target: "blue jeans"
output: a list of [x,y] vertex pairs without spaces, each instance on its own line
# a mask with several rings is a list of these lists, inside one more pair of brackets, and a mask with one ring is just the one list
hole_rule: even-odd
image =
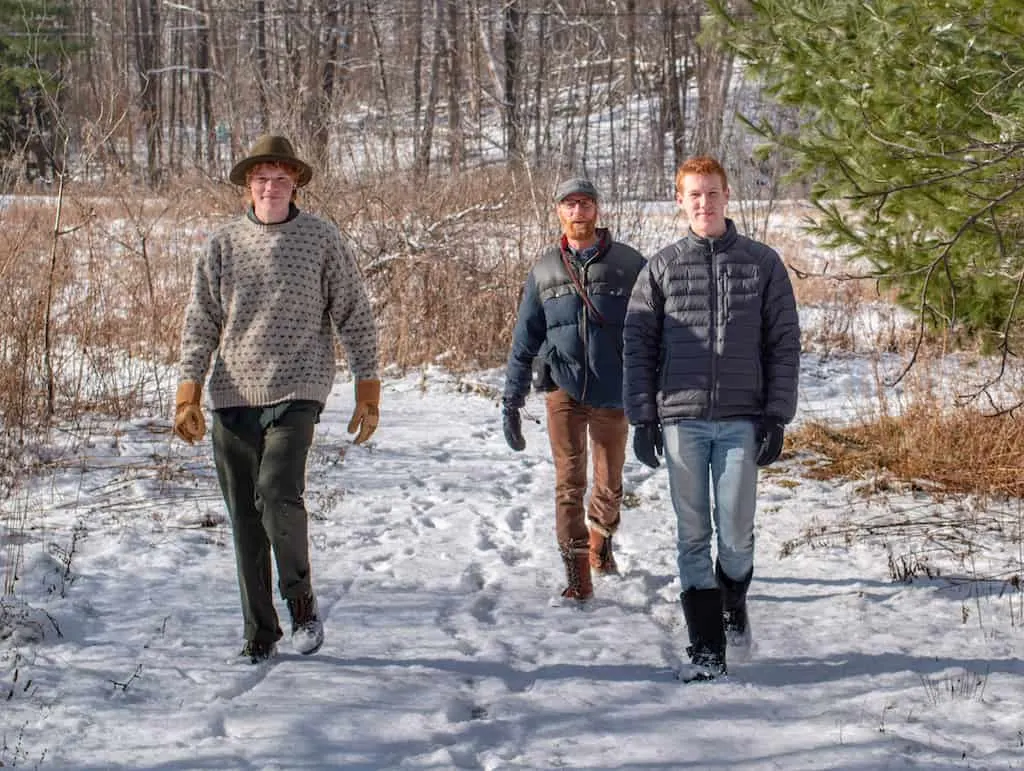
[[739,579],[752,570],[757,479],[755,425],[751,420],[715,421],[685,420],[663,426],[665,454],[671,497],[677,520],[677,557],[682,589],[709,589],[717,586],[711,548],[713,529],[717,532],[717,552],[722,568],[728,576]]

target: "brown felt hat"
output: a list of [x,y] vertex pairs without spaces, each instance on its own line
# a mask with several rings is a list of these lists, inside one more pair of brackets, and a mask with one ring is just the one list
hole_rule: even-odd
[[275,135],[264,135],[257,139],[253,145],[248,156],[235,164],[229,175],[230,182],[244,187],[246,174],[251,167],[258,164],[279,162],[288,164],[295,167],[299,173],[297,187],[303,187],[312,179],[312,168],[297,157],[289,140],[283,136]]

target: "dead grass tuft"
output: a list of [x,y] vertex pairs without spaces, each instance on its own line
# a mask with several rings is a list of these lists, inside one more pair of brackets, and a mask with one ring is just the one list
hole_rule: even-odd
[[1024,420],[1010,415],[986,414],[973,408],[943,409],[936,403],[917,402],[897,416],[886,416],[847,427],[838,427],[818,422],[807,424],[791,433],[792,446],[821,455],[825,460],[809,464],[805,470],[808,476],[818,479],[851,478],[895,479],[904,484],[934,494],[973,494],[985,497],[1024,497]]
[[352,239],[371,290],[381,326],[380,343],[382,360],[404,369],[437,362],[456,372],[500,365],[506,358],[522,283],[541,245],[551,236],[545,232],[551,207],[542,193],[542,181],[520,177],[505,169],[493,168],[424,181],[395,177],[381,179],[332,194],[321,190],[316,208],[331,217]]

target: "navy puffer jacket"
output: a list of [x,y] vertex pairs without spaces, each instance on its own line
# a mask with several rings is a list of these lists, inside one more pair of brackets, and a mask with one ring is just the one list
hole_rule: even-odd
[[625,383],[625,408],[631,424],[697,419],[712,420],[772,417],[788,422],[794,417],[797,403],[800,350],[799,320],[791,283],[781,257],[768,246],[738,234],[732,220],[727,220],[727,232],[718,239],[704,239],[693,233],[656,253],[643,271],[634,286],[624,330]]
[[[632,287],[644,263],[644,258],[633,248],[612,240],[607,228],[597,230],[600,246],[594,256],[580,264],[569,252],[564,235],[560,245],[546,248],[528,276],[519,308],[506,375],[504,402],[511,407],[522,407],[531,385],[531,366],[538,353],[550,364],[552,380],[574,399],[589,406],[619,408],[623,406],[622,373],[623,325]],[[575,271],[598,316],[589,311],[577,292],[563,261],[563,253]]]

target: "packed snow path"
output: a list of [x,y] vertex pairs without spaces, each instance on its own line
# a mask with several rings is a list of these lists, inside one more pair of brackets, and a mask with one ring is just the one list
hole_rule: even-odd
[[[597,581],[595,601],[581,610],[552,604],[564,580],[553,537],[553,474],[540,399],[530,397],[526,452],[513,454],[504,444],[495,394],[500,372],[467,379],[431,372],[385,381],[380,429],[368,447],[353,447],[344,431],[351,405],[351,383],[339,380],[318,430],[307,479],[314,580],[326,626],[327,641],[317,656],[296,656],[285,639],[274,662],[254,667],[234,660],[242,642],[231,538],[216,484],[208,440],[194,449],[170,439],[166,418],[93,427],[90,439],[49,458],[49,469],[4,509],[8,535],[21,511],[29,526],[18,530],[24,564],[6,612],[25,616],[0,647],[1,765],[50,769],[675,769],[995,769],[1024,767],[1024,666],[1020,662],[1020,611],[1005,596],[942,580],[893,583],[882,545],[826,539],[783,556],[784,545],[811,526],[870,510],[851,485],[810,481],[795,458],[761,477],[756,574],[750,597],[756,652],[749,663],[732,662],[728,681],[683,686],[672,677],[687,644],[678,599],[673,520],[664,471],[626,463],[627,506],[616,544],[622,577]],[[814,360],[804,369],[803,416],[833,414],[851,397],[845,376]]]

